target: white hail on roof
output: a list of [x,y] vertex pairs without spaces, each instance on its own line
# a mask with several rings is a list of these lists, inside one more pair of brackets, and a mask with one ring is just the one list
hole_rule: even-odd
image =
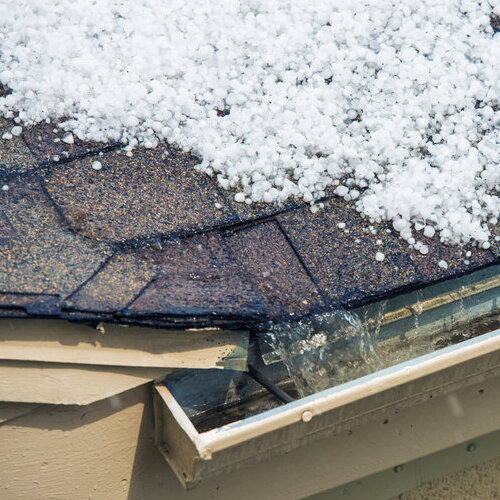
[[122,140],[130,150],[139,145],[152,148],[163,138],[203,157],[200,169],[215,175],[222,186],[237,189],[236,201],[280,202],[293,195],[312,203],[323,196],[327,187],[342,184],[334,190],[373,220],[392,220],[399,234],[413,245],[419,244],[415,223],[430,237],[435,231],[446,242],[485,244],[490,236],[487,219],[500,217],[499,112],[500,36],[493,34],[489,16],[500,7],[483,0],[364,0],[360,1],[302,0],[249,0],[244,2],[221,0],[135,0],[20,0],[0,3],[0,79],[13,93],[0,99],[0,110],[7,118],[17,114],[24,125],[64,117],[63,128],[82,140]]

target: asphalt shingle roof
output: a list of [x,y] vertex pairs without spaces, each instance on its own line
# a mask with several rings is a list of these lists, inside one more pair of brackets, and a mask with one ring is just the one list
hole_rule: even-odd
[[[313,214],[307,205],[292,200],[283,206],[239,204],[233,201],[233,192],[222,190],[215,180],[195,170],[197,158],[166,145],[153,150],[138,150],[129,158],[117,145],[88,143],[65,144],[53,125],[44,123],[26,130],[20,138],[0,141],[0,184],[10,188],[0,191],[0,316],[50,316],[88,322],[103,320],[159,326],[246,325],[269,319],[295,318],[334,307],[355,305],[438,280],[450,278],[500,261],[500,245],[495,241],[490,249],[448,247],[435,239],[426,241],[430,253],[426,257],[408,248],[386,224],[370,226],[350,205],[335,197],[327,198],[324,208]],[[0,119],[0,133],[10,130],[14,123]],[[375,261],[375,252],[385,253],[384,262]],[[102,163],[102,170],[91,169],[95,159]],[[437,265],[442,259],[448,263],[447,270]],[[500,236],[499,226],[492,229]]]

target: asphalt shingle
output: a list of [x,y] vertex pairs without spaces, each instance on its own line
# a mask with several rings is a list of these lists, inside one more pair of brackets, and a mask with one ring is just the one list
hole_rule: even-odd
[[[419,282],[421,278],[402,243],[392,234],[386,232],[387,227],[383,224],[374,229],[378,234],[372,234],[368,228],[369,224],[356,211],[337,199],[333,199],[325,203],[324,208],[313,214],[308,207],[277,216],[278,220],[301,259],[320,288],[330,299],[332,305],[348,305],[376,297]],[[384,253],[385,259],[378,263],[375,258],[377,252]],[[381,244],[376,244],[379,239]]]
[[251,203],[251,204],[235,202],[234,197],[235,191],[223,191],[223,194],[226,198],[228,203],[236,213],[241,222],[250,222],[264,218],[271,217],[283,212],[307,205],[303,202],[292,200],[288,200],[281,205],[266,203]]
[[10,139],[1,139],[5,133],[10,133],[15,123],[0,117],[0,178],[6,178],[31,171],[38,166],[35,159],[23,141],[21,137],[14,136]]
[[152,265],[160,266],[160,274],[128,308],[125,314],[143,316],[165,315],[171,316],[244,317],[266,316],[268,312],[267,308],[256,288],[242,273],[238,265],[226,248],[223,240],[218,233],[210,233],[167,243],[162,250],[143,250],[139,252],[141,258]]
[[[143,238],[169,237],[198,232],[237,221],[237,216],[224,200],[209,177],[193,170],[190,156],[175,150],[160,147],[154,150],[137,150],[130,159],[123,151],[106,152],[102,157],[83,158],[70,163],[52,168],[45,179],[46,188],[73,230],[90,238],[120,241],[131,241]],[[102,165],[102,170],[94,170],[91,165],[97,159]]]
[[18,294],[0,293],[0,315],[2,317],[5,310],[21,310],[28,314],[35,315],[57,315],[60,311],[60,299],[58,295],[40,294]]
[[137,297],[153,278],[158,271],[159,266],[139,258],[136,252],[116,253],[102,268],[99,272],[87,282],[73,295],[65,302],[64,307],[70,310],[106,312],[117,312],[123,309]]
[[57,124],[42,122],[38,124],[24,129],[22,136],[29,148],[40,165],[48,165],[58,161],[71,160],[90,153],[94,153],[115,147],[117,143],[102,143],[82,141],[75,135],[73,135],[73,143],[69,144],[61,140],[65,137],[66,132],[56,127]]
[[0,292],[17,293],[46,294],[66,296],[72,292],[83,282],[89,278],[110,255],[107,245],[93,243],[72,233],[62,226],[57,213],[36,178],[26,177],[9,182],[9,191],[0,192],[0,220],[2,234],[0,241]]
[[[490,250],[481,250],[476,247],[468,246],[463,247],[446,245],[440,242],[437,236],[431,239],[418,234],[417,239],[427,245],[429,253],[424,255],[417,251],[408,248],[409,254],[422,277],[422,281],[426,283],[455,276],[468,271],[472,271],[478,268],[494,262],[496,258]],[[439,266],[440,261],[447,264]],[[466,255],[470,252],[469,256]]]
[[273,318],[302,315],[321,310],[324,305],[321,295],[306,271],[276,222],[271,221],[233,232],[228,232],[226,238],[228,245],[240,266],[256,285],[265,299]]
[[500,224],[497,223],[494,227],[490,228],[492,229],[492,239],[491,237],[492,243],[491,250],[494,255],[496,259],[500,259]]

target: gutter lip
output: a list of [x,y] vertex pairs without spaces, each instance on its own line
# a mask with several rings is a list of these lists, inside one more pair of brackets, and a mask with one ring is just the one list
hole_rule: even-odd
[[[190,428],[188,433],[202,459],[210,459],[214,453],[239,445],[272,431],[277,430],[302,421],[307,422],[324,413],[395,387],[404,383],[411,382],[489,353],[500,350],[500,328],[488,333],[390,367],[323,391],[251,417],[202,433],[198,433],[178,403],[175,414]],[[164,397],[175,399],[162,382],[155,386]]]

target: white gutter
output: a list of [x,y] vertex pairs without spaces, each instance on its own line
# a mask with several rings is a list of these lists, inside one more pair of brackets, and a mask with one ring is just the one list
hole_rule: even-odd
[[276,429],[288,426],[299,421],[310,422],[313,417],[405,383],[417,380],[446,369],[500,350],[500,329],[488,334],[403,363],[308,397],[254,417],[212,430],[197,436],[195,442],[202,458],[210,458],[213,453],[242,443]]
[[288,450],[312,439],[317,439],[324,433],[333,434],[343,422],[369,418],[370,415],[379,415],[391,408],[410,406],[432,393],[445,393],[500,373],[500,329],[492,332],[394,366],[263,413],[204,433],[198,433],[174,397],[163,384],[156,384],[157,397],[156,412],[165,412],[176,421],[188,441],[192,444],[195,454],[189,458],[189,453],[183,453],[181,467],[176,456],[177,451],[172,443],[178,439],[168,432],[174,432],[172,426],[162,426],[162,417],[157,418],[157,440],[160,450],[177,471],[182,482],[189,487],[200,480],[225,470],[231,470],[258,455],[278,454],[281,450]]

